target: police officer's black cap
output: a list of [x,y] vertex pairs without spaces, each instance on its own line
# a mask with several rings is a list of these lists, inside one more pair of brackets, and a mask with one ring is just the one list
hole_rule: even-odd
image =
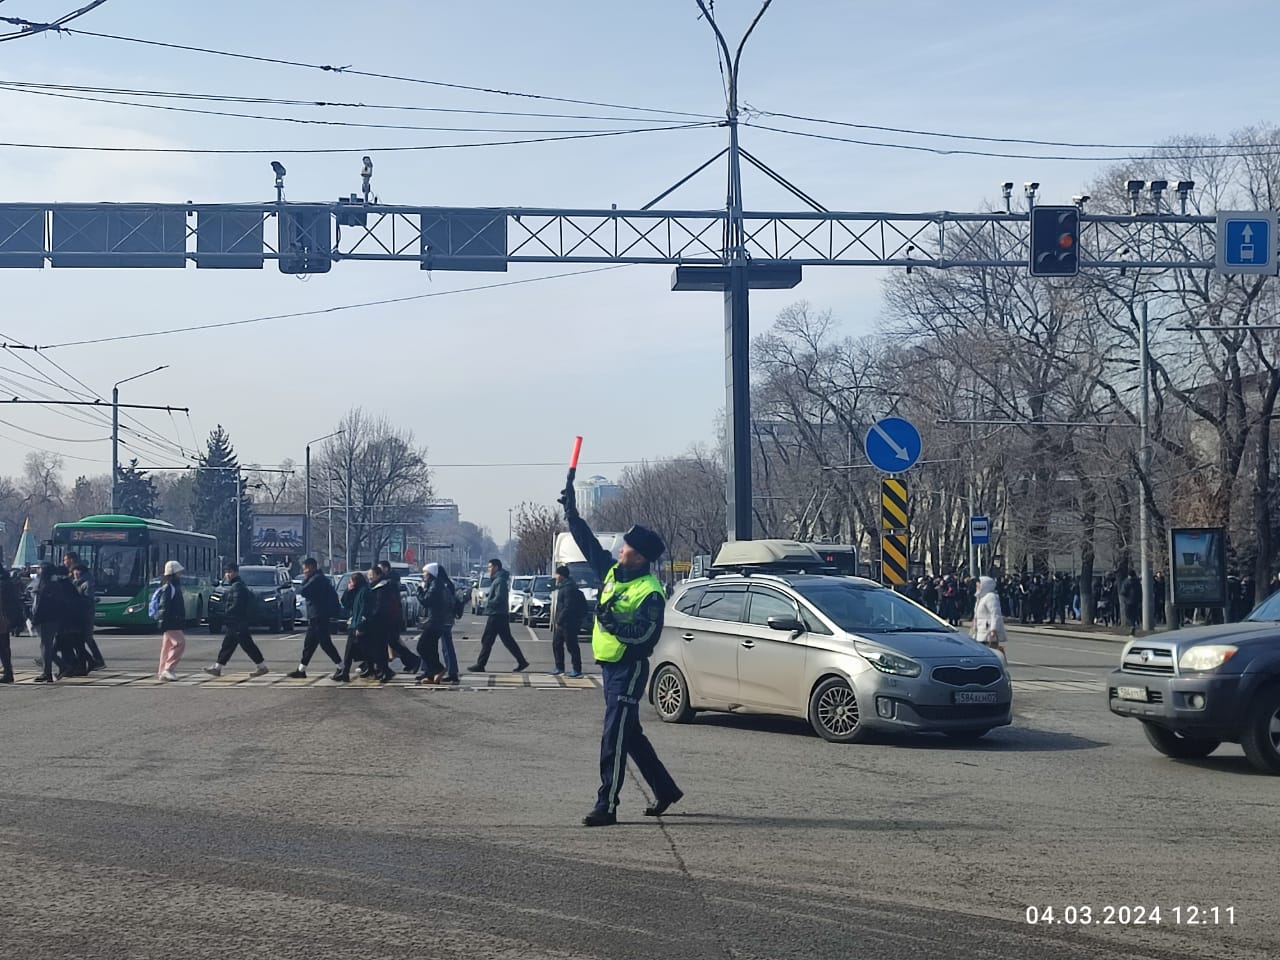
[[665,551],[665,546],[661,538],[655,531],[640,525],[633,525],[624,535],[624,541],[643,556],[651,563],[656,562]]

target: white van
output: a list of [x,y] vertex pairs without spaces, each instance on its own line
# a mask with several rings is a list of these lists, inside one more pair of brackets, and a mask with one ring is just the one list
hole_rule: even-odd
[[[551,566],[552,573],[562,564],[568,567],[572,576],[578,584],[586,599],[589,616],[585,617],[581,630],[587,633],[591,628],[599,591],[602,585],[600,578],[587,562],[570,533],[564,532],[555,536]],[[624,541],[622,533],[607,532],[597,534],[597,541],[616,559]],[[552,593],[552,624],[555,618],[555,605],[558,594]]]

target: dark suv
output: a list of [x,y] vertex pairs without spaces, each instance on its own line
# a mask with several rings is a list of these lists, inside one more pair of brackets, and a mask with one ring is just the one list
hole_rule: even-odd
[[[292,631],[298,616],[297,598],[288,569],[282,566],[240,566],[239,571],[240,578],[252,596],[251,626],[262,626],[275,632]],[[223,625],[222,615],[224,582],[215,587],[208,600],[208,626],[211,633],[221,632]]]
[[1108,693],[1111,712],[1140,720],[1149,741],[1163,755],[1178,758],[1203,758],[1225,741],[1240,743],[1249,761],[1262,772],[1280,775],[1280,592],[1261,603],[1243,622],[1180,630],[1163,636],[1131,640],[1123,649],[1120,668],[1109,674]]

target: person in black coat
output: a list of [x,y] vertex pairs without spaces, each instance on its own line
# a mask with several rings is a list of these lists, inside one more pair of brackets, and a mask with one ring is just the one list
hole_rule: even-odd
[[420,666],[419,659],[404,643],[401,637],[406,627],[400,589],[401,581],[388,560],[381,560],[377,565],[383,579],[387,584],[386,590],[390,592],[394,600],[392,608],[388,613],[385,641],[391,652],[399,658],[406,671],[416,673]]
[[224,583],[222,590],[224,638],[215,663],[204,670],[212,676],[219,677],[238,645],[247,654],[255,665],[250,673],[251,677],[261,676],[270,671],[261,652],[255,643],[249,631],[252,614],[253,597],[239,576],[238,564],[229,561],[224,567]]
[[306,669],[317,648],[321,648],[337,668],[342,662],[332,638],[330,624],[340,609],[339,599],[331,580],[319,570],[316,560],[312,558],[305,558],[301,565],[304,581],[298,590],[307,603],[308,624],[299,667],[286,676],[296,679],[306,678]]
[[22,597],[18,584],[13,580],[4,564],[0,561],[0,683],[14,683],[11,648],[11,631],[17,629],[24,617]]
[[74,614],[70,593],[71,588],[65,577],[58,577],[53,563],[41,563],[32,593],[31,621],[39,636],[41,656],[38,661],[42,671],[35,681],[39,683],[49,683],[54,680],[53,667],[59,660],[57,641],[59,632]]
[[571,678],[577,678],[582,676],[579,636],[582,622],[588,612],[586,599],[567,566],[561,565],[556,568],[556,583],[554,588],[556,592],[555,615],[553,626],[553,655],[555,666],[552,675],[557,676],[565,673],[565,653],[567,648],[572,669],[567,675]]
[[388,664],[388,648],[393,637],[399,643],[399,632],[403,617],[400,597],[397,585],[379,565],[373,565],[367,575],[370,586],[365,601],[367,608],[360,637],[370,666],[371,674],[382,683],[389,681],[394,675]]

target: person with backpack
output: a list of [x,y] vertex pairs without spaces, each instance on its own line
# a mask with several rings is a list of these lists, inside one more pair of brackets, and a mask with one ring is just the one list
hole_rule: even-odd
[[0,683],[11,684],[15,681],[12,663],[11,640],[11,632],[18,628],[22,622],[24,613],[21,593],[18,585],[13,579],[4,564],[0,561]]
[[103,669],[107,665],[94,637],[96,594],[88,569],[82,562],[77,552],[69,550],[64,556],[63,561],[69,576],[74,576],[78,567],[81,572],[75,578],[75,585],[80,593],[90,599],[90,609],[88,613],[87,628],[82,639],[86,651],[90,660],[91,669]]
[[332,638],[330,624],[340,611],[339,599],[331,579],[319,570],[317,562],[314,558],[305,558],[301,565],[304,580],[298,591],[306,601],[308,622],[299,668],[286,675],[290,678],[299,679],[306,678],[306,669],[317,648],[321,648],[337,668],[342,662]]
[[[432,562],[423,567],[424,581],[417,594],[424,610],[424,625],[416,647],[421,663],[416,679],[419,684],[459,683],[457,662],[451,634],[456,603],[456,592],[447,574],[438,563]],[[443,645],[446,663],[441,663],[440,650]]]
[[223,610],[224,638],[215,663],[205,669],[205,673],[218,678],[238,645],[249,656],[254,665],[249,677],[262,676],[269,672],[265,659],[251,636],[249,629],[252,611],[253,596],[240,578],[238,564],[229,561],[224,567]]
[[186,610],[180,577],[185,568],[177,561],[171,560],[165,564],[163,580],[160,587],[153,595],[149,605],[149,613],[157,622],[163,634],[162,646],[157,678],[162,681],[171,682],[179,679],[175,672],[185,649]]
[[555,569],[556,582],[552,589],[556,591],[555,613],[553,627],[553,656],[555,667],[551,676],[565,675],[565,653],[567,648],[572,669],[566,674],[570,678],[582,678],[582,673],[579,634],[582,622],[589,611],[584,594],[572,576],[569,567],[562,564]]

